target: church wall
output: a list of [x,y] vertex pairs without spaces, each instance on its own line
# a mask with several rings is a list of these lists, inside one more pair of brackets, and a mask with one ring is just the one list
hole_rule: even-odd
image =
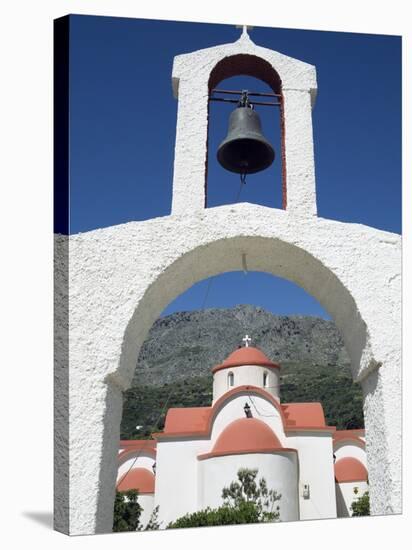
[[[336,518],[336,504],[333,453],[332,438],[330,434],[326,434],[312,432],[307,434],[299,434],[288,437],[288,446],[298,450],[299,462],[299,489],[300,519],[311,519]],[[307,499],[303,496],[304,485],[309,485],[309,495]]]
[[[356,482],[347,482],[336,484],[336,493],[337,513],[337,517],[350,517],[352,514],[350,507],[354,500],[363,495],[368,489],[368,485],[366,481],[360,481]],[[358,488],[358,492],[355,496],[354,491],[355,488]]]
[[229,486],[231,482],[237,480],[237,473],[240,468],[258,468],[258,478],[265,477],[269,489],[274,489],[282,495],[279,504],[281,521],[293,521],[299,519],[297,476],[297,457],[295,452],[268,454],[241,454],[215,457],[199,461],[200,466],[201,508],[210,507],[215,508],[222,505],[222,489]]
[[145,527],[149,520],[153,510],[154,506],[154,494],[142,494],[144,495],[139,495],[138,500],[139,504],[141,505],[143,509],[140,518],[140,524]]
[[[267,368],[262,366],[248,365],[242,365],[217,371],[214,375],[213,386],[213,402],[215,402],[225,393],[231,389],[239,386],[246,385],[256,386],[263,389],[279,400],[279,369]],[[234,378],[234,386],[228,386],[228,374],[233,372]],[[263,386],[263,377],[264,373],[268,374],[267,388]]]
[[159,519],[162,523],[162,528],[166,527],[168,523],[190,512],[198,510],[198,454],[209,452],[210,440],[181,440],[175,441],[158,441],[157,445],[155,506],[159,505]]
[[358,459],[367,469],[367,461],[365,449],[354,443],[352,444],[345,444],[335,448],[334,453],[336,457],[336,460],[346,457],[352,457]]
[[250,405],[252,416],[261,420],[270,426],[280,441],[282,445],[287,446],[282,420],[279,412],[274,405],[262,397],[251,393],[242,393],[236,395],[225,403],[224,407],[219,411],[214,420],[211,437],[212,446],[225,427],[234,420],[245,417],[244,407],[246,402]]

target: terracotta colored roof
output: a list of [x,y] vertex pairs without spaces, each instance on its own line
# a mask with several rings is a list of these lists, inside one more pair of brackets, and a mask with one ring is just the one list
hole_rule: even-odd
[[368,477],[367,471],[364,465],[358,460],[352,457],[345,457],[337,460],[334,466],[335,474],[335,481],[338,483],[346,482],[367,481]]
[[270,448],[277,449],[282,447],[281,443],[271,428],[266,423],[259,419],[253,418],[240,418],[230,423],[221,433],[215,443],[213,450],[215,452],[246,450],[252,450],[262,448]]
[[280,405],[272,395],[262,388],[246,385],[236,387],[227,392],[216,401],[212,407],[186,408],[169,408],[166,418],[164,432],[151,434],[157,439],[163,439],[169,437],[209,437],[214,417],[230,398],[241,393],[263,396],[279,411],[285,431],[295,431],[299,430],[306,431],[316,430],[321,431],[333,431],[337,428],[326,425],[322,407],[320,403],[297,403]]
[[212,411],[212,407],[199,407],[195,408],[171,408],[168,410],[165,422],[164,432],[169,434],[185,432],[194,432],[207,430],[209,418]]
[[289,451],[293,450],[283,448],[279,440],[271,428],[264,421],[254,418],[239,418],[230,423],[221,433],[217,439],[211,452],[197,456],[200,460],[217,456],[221,456],[230,454],[265,453],[282,450],[283,451]]
[[117,486],[117,491],[126,491],[132,489],[138,489],[140,494],[149,494],[154,493],[155,483],[155,478],[154,474],[145,468],[133,468],[126,476],[126,473],[121,476],[120,481]]
[[151,434],[155,439],[170,436],[192,436],[209,437],[213,418],[229,399],[241,393],[250,394],[250,393],[264,396],[278,409],[283,421],[283,412],[279,404],[272,395],[265,390],[258,387],[245,385],[236,387],[227,392],[216,401],[212,407],[184,408],[172,408],[168,410],[165,422],[164,432]]
[[358,440],[361,438],[365,437],[365,430],[363,429],[355,429],[351,430],[337,430],[334,435],[333,437],[334,443],[341,440],[351,439]]
[[326,427],[325,419],[323,409],[321,403],[284,403],[286,404],[281,404],[284,414],[286,422],[286,428],[292,428],[296,427],[303,428],[322,428]]
[[154,440],[149,440],[145,439],[147,440],[120,440],[120,444],[119,446],[121,450],[140,450],[141,448],[155,450],[156,448],[156,441]]
[[262,351],[254,347],[243,347],[236,350],[228,356],[226,360],[221,364],[216,366],[212,369],[212,374],[222,369],[223,369],[246,365],[253,365],[264,366],[270,368],[281,368],[278,364],[271,362]]

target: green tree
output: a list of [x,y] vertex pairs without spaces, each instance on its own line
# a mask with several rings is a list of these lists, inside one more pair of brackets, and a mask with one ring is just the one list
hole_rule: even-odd
[[[352,517],[361,516],[370,516],[370,506],[369,491],[366,491],[361,497],[357,497],[352,503],[350,508],[352,512]],[[359,490],[355,487],[354,494],[357,495]]]
[[116,491],[116,494],[114,506],[114,515],[113,532],[134,531],[138,529],[140,516],[142,511],[142,508],[138,502],[138,491],[134,489],[122,492]]
[[223,506],[215,509],[208,508],[191,514],[186,515],[169,524],[166,528],[176,528],[240,524],[279,521],[279,507],[276,503],[282,496],[272,489],[268,490],[265,478],[256,481],[258,470],[242,468],[237,473],[237,481],[233,481],[229,487],[222,489]]
[[282,497],[273,489],[268,490],[265,478],[260,478],[260,480],[256,481],[258,469],[254,469],[240,468],[237,474],[239,480],[232,482],[228,488],[224,488],[222,492],[223,505],[236,508],[245,503],[253,503],[258,513],[258,522],[275,521],[279,519],[279,506],[275,504]]
[[134,489],[126,491],[116,491],[116,494],[114,506],[114,513],[113,532],[129,531],[144,531],[156,530],[160,528],[158,519],[159,505],[154,508],[146,526],[142,525],[140,522],[140,517],[143,509],[138,502],[138,490]]
[[153,510],[148,522],[145,528],[143,529],[146,531],[157,530],[160,528],[160,524],[158,520],[159,506],[156,506]]

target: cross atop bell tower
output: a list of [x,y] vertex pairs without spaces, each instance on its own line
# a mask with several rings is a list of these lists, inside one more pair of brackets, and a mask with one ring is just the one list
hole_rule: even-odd
[[222,80],[237,75],[248,75],[264,81],[279,99],[280,117],[281,151],[277,157],[282,166],[282,184],[283,208],[291,214],[301,217],[311,217],[317,215],[312,124],[312,112],[317,90],[315,67],[272,50],[256,45],[249,37],[247,25],[241,25],[242,34],[235,42],[176,56],[173,63],[172,80],[173,91],[178,103],[173,183],[172,215],[189,215],[205,209],[208,183],[207,179],[209,108],[211,93]]
[[243,35],[249,36],[249,35],[248,31],[253,30],[254,27],[253,26],[243,25],[236,25],[236,28],[242,29],[242,33],[241,36],[245,36]]

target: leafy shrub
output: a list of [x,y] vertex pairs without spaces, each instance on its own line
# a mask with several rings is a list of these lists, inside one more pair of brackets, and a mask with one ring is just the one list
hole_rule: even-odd
[[267,488],[266,480],[262,478],[256,482],[258,470],[242,468],[237,473],[238,480],[231,483],[229,487],[222,489],[223,506],[215,509],[208,507],[203,510],[186,515],[170,523],[166,528],[178,528],[207,526],[228,525],[279,521],[279,506],[275,504],[281,497],[275,490]]
[[[352,517],[361,516],[370,516],[370,506],[369,491],[366,491],[362,496],[355,499],[352,503],[350,508],[352,512]],[[357,495],[358,491],[356,487],[354,490],[355,495]]]

